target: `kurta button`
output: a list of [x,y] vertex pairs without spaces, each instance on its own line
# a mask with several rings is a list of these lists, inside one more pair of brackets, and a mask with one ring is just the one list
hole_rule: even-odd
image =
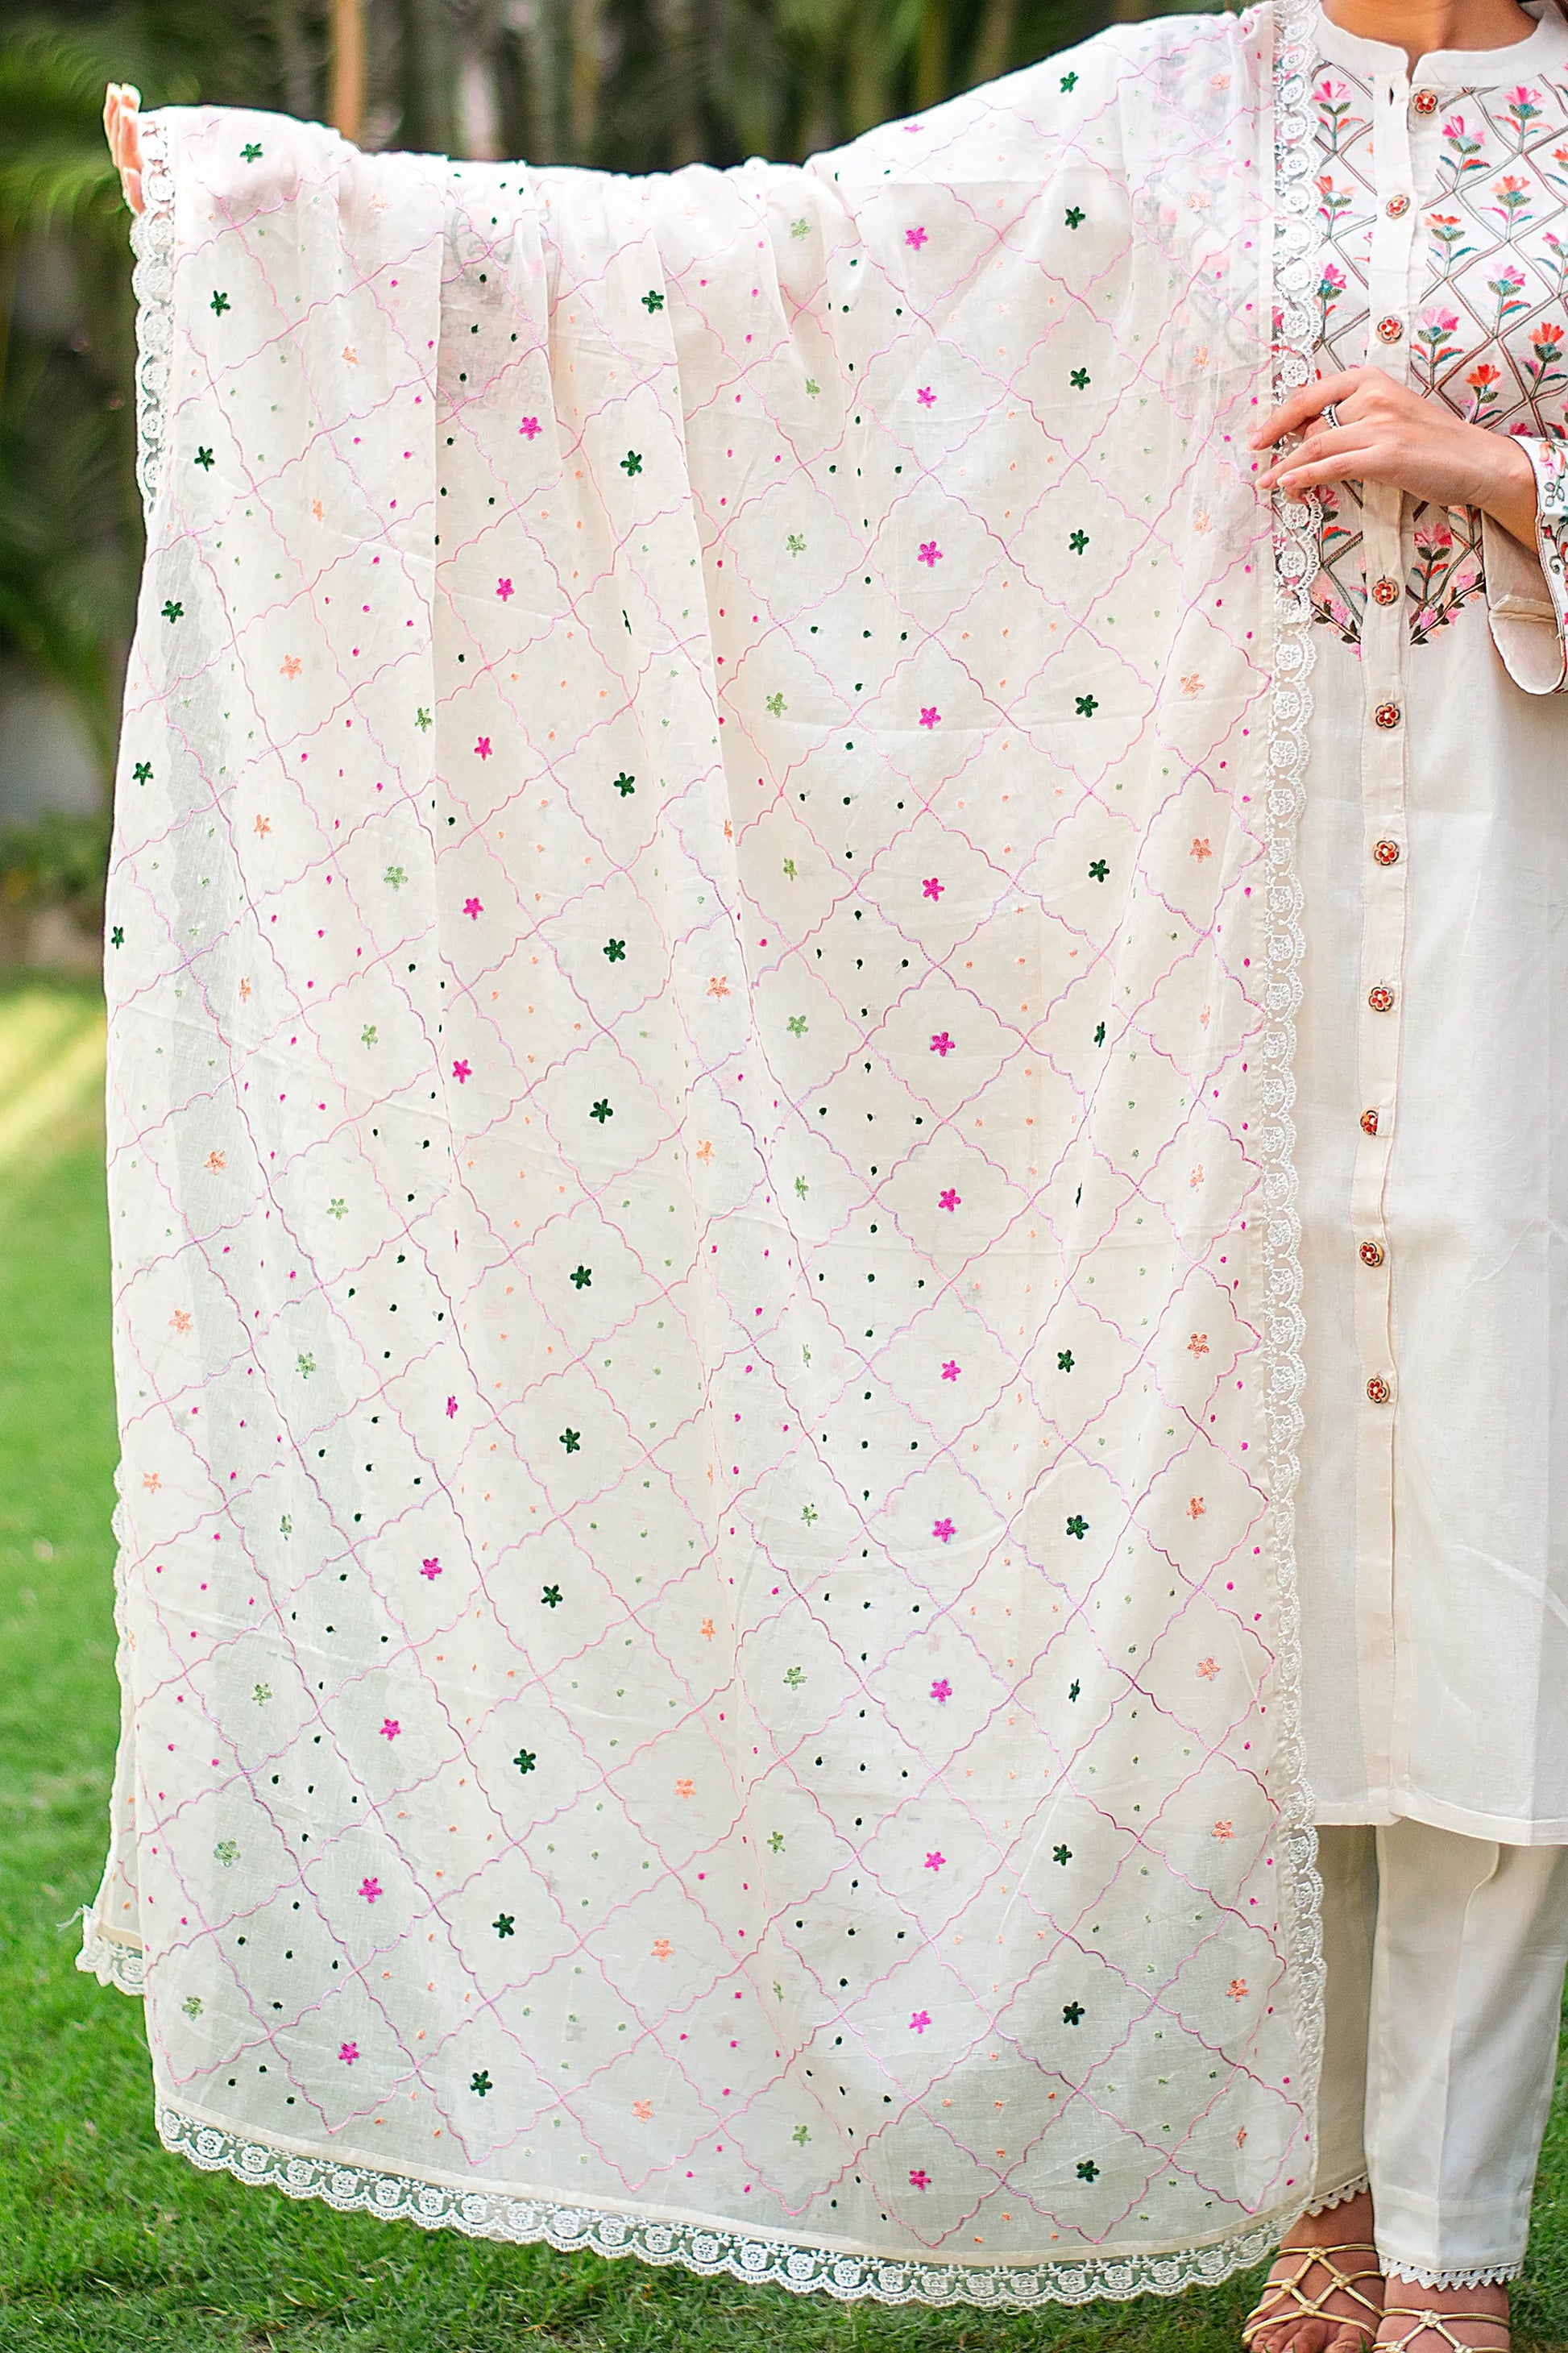
[[1398,601],[1400,592],[1398,581],[1384,574],[1374,582],[1372,592],[1374,603],[1385,608]]
[[1387,839],[1380,839],[1373,845],[1373,854],[1375,860],[1380,866],[1390,867],[1398,862],[1401,855],[1401,848],[1397,842]]
[[1379,1116],[1376,1108],[1368,1108],[1361,1114],[1359,1123],[1363,1133],[1369,1136],[1375,1136],[1378,1131]]
[[1399,725],[1402,715],[1400,706],[1393,702],[1384,702],[1377,706],[1373,714],[1375,725],[1385,731],[1393,730]]
[[1414,93],[1412,102],[1415,111],[1425,117],[1429,117],[1437,111],[1439,101],[1437,93],[1428,89],[1420,89]]
[[1408,195],[1401,194],[1393,196],[1386,202],[1385,210],[1387,216],[1398,219],[1409,210],[1411,200]]
[[1392,1395],[1388,1382],[1381,1375],[1374,1375],[1366,1382],[1366,1394],[1370,1401],[1376,1405],[1387,1404]]
[[1376,332],[1379,340],[1385,344],[1391,344],[1400,341],[1404,332],[1403,320],[1392,314],[1384,317],[1377,322]]
[[1374,1240],[1366,1240],[1360,1245],[1359,1253],[1362,1262],[1369,1268],[1375,1268],[1382,1265],[1385,1255],[1383,1246]]
[[1384,1013],[1392,1009],[1394,1002],[1394,994],[1392,988],[1380,984],[1368,991],[1368,1004],[1374,1012]]

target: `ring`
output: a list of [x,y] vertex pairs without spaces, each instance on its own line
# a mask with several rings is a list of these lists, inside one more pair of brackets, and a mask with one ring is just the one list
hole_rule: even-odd
[[1334,402],[1329,401],[1323,407],[1321,413],[1324,424],[1331,429],[1340,429],[1341,420]]

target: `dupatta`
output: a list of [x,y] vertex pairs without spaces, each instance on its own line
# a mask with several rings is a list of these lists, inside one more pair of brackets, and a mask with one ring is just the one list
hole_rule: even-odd
[[650,177],[358,153],[317,125],[209,108],[153,115],[138,272],[147,563],[128,681],[107,921],[122,1735],[109,1863],[81,1964],[144,1996],[161,2136],[199,2166],[384,2215],[880,2299],[1024,2305],[1178,2287],[1255,2260],[1312,2193],[1321,1994],[1310,1815],[1300,1754],[1290,1500],[1301,1369],[1289,1105],[1300,937],[1291,847],[1307,724],[1307,510],[1261,501],[1245,435],[1274,383],[1301,381],[1311,335],[1304,0],[1125,28],[809,163]]

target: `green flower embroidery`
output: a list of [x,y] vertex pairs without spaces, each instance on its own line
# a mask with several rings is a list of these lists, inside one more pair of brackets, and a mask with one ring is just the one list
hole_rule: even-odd
[[214,451],[210,447],[201,446],[195,454],[194,462],[205,470],[209,470],[214,463]]
[[328,1213],[339,1221],[347,1214],[346,1202],[342,1197],[334,1197],[329,1201]]
[[259,143],[247,142],[241,149],[242,159],[247,162],[253,162],[260,159],[263,152]]
[[1089,535],[1080,529],[1074,531],[1069,536],[1068,543],[1070,550],[1077,554],[1081,554],[1086,549],[1089,543]]
[[1065,215],[1065,225],[1070,229],[1076,230],[1079,227],[1086,216],[1083,211],[1075,206],[1068,208]]
[[124,944],[124,934],[123,927],[117,925],[112,928],[110,937],[112,947],[119,948]]
[[642,460],[639,453],[629,449],[627,454],[620,462],[621,467],[630,477],[639,474],[642,470]]
[[317,1368],[313,1356],[307,1353],[300,1353],[297,1358],[297,1370],[302,1377],[309,1377]]
[[151,780],[153,773],[151,762],[138,762],[133,766],[132,773],[134,781],[140,785]]
[[806,1033],[807,1022],[805,1016],[798,1015],[786,1019],[786,1027],[791,1035],[798,1038]]
[[1069,1373],[1073,1368],[1075,1360],[1070,1347],[1058,1352],[1058,1362],[1059,1370]]
[[520,1773],[524,1775],[535,1769],[536,1754],[524,1748],[521,1750],[518,1755],[512,1761]]
[[786,858],[783,862],[783,870],[785,877],[793,881],[798,876],[795,862],[793,858]]
[[1068,1694],[1069,1702],[1076,1702],[1079,1695],[1081,1687],[1079,1680],[1075,1678],[1069,1687]]
[[1074,388],[1081,389],[1089,387],[1090,380],[1089,372],[1085,366],[1071,372],[1069,380]]
[[400,866],[392,864],[384,872],[384,881],[395,890],[401,888],[407,881],[406,871]]
[[808,1181],[798,1175],[795,1181],[795,1190],[798,1198],[804,1200],[807,1196],[809,1189]]
[[1086,2159],[1079,2163],[1076,2169],[1078,2178],[1087,2182],[1091,2182],[1098,2178],[1100,2168],[1092,2159]]
[[559,1586],[552,1584],[542,1588],[541,1598],[542,1606],[547,1606],[552,1609],[560,1605],[563,1599]]
[[806,236],[809,232],[809,224],[804,217],[795,220],[791,226],[791,236],[797,238]]
[[1080,2023],[1085,2014],[1082,2005],[1074,2000],[1063,2006],[1062,2016],[1064,2023],[1075,2027]]
[[785,707],[784,698],[781,691],[765,698],[767,711],[775,717],[782,715]]
[[1099,706],[1097,698],[1090,693],[1076,697],[1076,708],[1079,715],[1091,717]]
[[623,770],[614,780],[614,786],[624,799],[635,791],[635,777]]
[[487,2069],[473,2073],[470,2079],[470,2090],[481,2097],[486,2096],[494,2086]]
[[650,290],[641,300],[644,306],[651,315],[663,310],[665,299],[662,293]]
[[1072,1851],[1064,1844],[1059,1844],[1053,1851],[1053,1859],[1059,1865],[1065,1865],[1071,1860]]
[[569,1279],[579,1291],[591,1285],[592,1271],[580,1263]]
[[292,1532],[292,1523],[290,1514],[285,1514],[280,1517],[279,1527],[281,1535],[287,1539],[291,1537]]
[[805,1680],[805,1671],[796,1665],[784,1672],[784,1680],[790,1688],[798,1689]]
[[776,1853],[784,1851],[785,1841],[783,1834],[776,1830],[769,1835],[767,1842],[771,1852]]
[[795,2128],[792,2138],[796,2145],[804,2147],[809,2143],[811,2137],[807,2128],[803,2123]]
[[237,1842],[232,1840],[224,1840],[217,1842],[213,1851],[214,1856],[225,1869],[231,1867],[239,1856],[240,1851]]
[[362,1030],[362,1043],[367,1047],[374,1046],[377,1040],[378,1031],[375,1024],[367,1024]]
[[1068,1517],[1066,1524],[1066,1532],[1076,1539],[1081,1540],[1087,1533],[1088,1524],[1080,1514],[1075,1514]]
[[568,1427],[559,1436],[559,1440],[568,1455],[580,1450],[580,1432]]
[[187,1997],[181,2005],[184,2014],[193,2021],[203,2013],[204,2005],[200,1998],[193,1994]]
[[820,386],[815,379],[808,377],[805,381],[805,389],[808,396],[815,397],[819,396]]
[[1102,1021],[1097,1027],[1094,1035],[1094,1042],[1097,1047],[1104,1044],[1106,1033],[1106,1024]]
[[168,599],[162,607],[163,617],[171,623],[176,622],[183,615],[183,603]]
[[1089,878],[1099,881],[1104,881],[1108,877],[1110,870],[1108,861],[1103,859],[1097,859],[1090,861],[1088,870]]
[[611,937],[605,944],[603,952],[607,959],[612,962],[625,960],[626,944],[624,940]]
[[498,1936],[503,1939],[514,1934],[514,1916],[502,1913],[492,1925],[494,1930]]
[[1078,76],[1076,71],[1071,71],[1061,78],[1060,86],[1062,93],[1067,94],[1070,93],[1076,86]]
[[432,723],[430,712],[423,707],[416,708],[416,723],[422,732],[427,731]]
[[259,1706],[268,1704],[273,1696],[271,1689],[267,1683],[258,1682],[255,1684],[252,1696],[254,1704]]
[[215,314],[221,316],[231,308],[226,293],[215,290],[211,299],[211,307]]
[[613,1108],[606,1099],[600,1099],[593,1104],[590,1115],[602,1125],[605,1120],[614,1115]]
[[805,551],[806,543],[801,534],[791,533],[786,536],[786,546],[793,556]]
[[808,1525],[814,1524],[819,1515],[816,1509],[808,1503],[803,1506],[801,1516],[804,1523]]

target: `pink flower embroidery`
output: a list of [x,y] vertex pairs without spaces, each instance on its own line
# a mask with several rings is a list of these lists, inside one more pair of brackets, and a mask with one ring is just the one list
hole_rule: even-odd
[[933,1524],[932,1535],[945,1544],[951,1540],[955,1531],[954,1524],[949,1516],[936,1520]]
[[340,2062],[351,2066],[358,2060],[360,2053],[357,2043],[353,2042],[345,2042],[340,2045],[339,2056]]
[[424,1577],[433,1582],[435,1578],[443,1573],[442,1565],[437,1556],[424,1558],[420,1573]]
[[383,1892],[379,1881],[373,1877],[368,1877],[361,1883],[358,1893],[367,1903],[373,1904],[379,1899]]
[[471,897],[465,901],[463,911],[466,915],[476,920],[483,912],[482,905],[477,897]]
[[520,423],[519,432],[531,442],[541,429],[538,418],[532,416],[524,417]]
[[939,1207],[947,1211],[954,1211],[962,1199],[954,1188],[948,1187],[939,1195]]
[[398,1719],[385,1718],[380,1729],[380,1735],[390,1742],[399,1736],[401,1728]]
[[498,580],[496,592],[499,598],[505,603],[514,593],[513,584],[510,577],[504,577]]
[[905,231],[905,239],[908,246],[918,250],[928,239],[928,234],[923,225],[918,225]]
[[930,568],[934,569],[935,563],[942,558],[943,552],[934,541],[920,543],[919,559]]
[[944,1030],[931,1037],[931,1050],[936,1051],[943,1060],[949,1052],[954,1050],[955,1041],[952,1039],[950,1034]]
[[923,896],[933,901],[937,900],[945,887],[938,878],[932,877],[923,879],[922,890]]
[[453,1074],[459,1083],[465,1082],[471,1074],[471,1066],[466,1060],[458,1059],[453,1062]]
[[909,2179],[910,2185],[921,2191],[930,2185],[931,2178],[922,2167],[910,2169]]
[[940,711],[934,706],[921,706],[920,723],[923,727],[933,728],[939,722],[941,718]]
[[931,2024],[931,2021],[928,2011],[921,2010],[911,2014],[910,2029],[918,2033],[923,2032]]
[[930,386],[918,388],[917,398],[921,405],[928,407],[934,404],[936,396],[933,389]]
[[455,1418],[458,1411],[458,1402],[455,1397],[448,1395],[446,1405],[446,1413],[447,1418]]
[[490,739],[487,736],[479,736],[474,748],[475,754],[482,760],[487,759],[491,755],[491,747]]
[[930,1851],[925,1858],[925,1867],[935,1872],[943,1866],[946,1859],[941,1851]]
[[930,1696],[939,1704],[944,1704],[952,1695],[952,1685],[947,1678],[943,1677],[932,1682]]
[[956,1380],[961,1369],[956,1360],[948,1360],[942,1366],[942,1377],[945,1380]]

